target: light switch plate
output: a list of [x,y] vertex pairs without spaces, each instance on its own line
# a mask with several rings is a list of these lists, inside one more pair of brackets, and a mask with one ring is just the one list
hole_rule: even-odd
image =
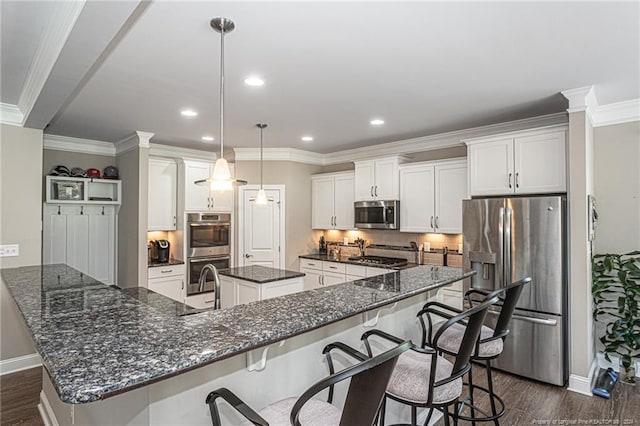
[[7,244],[3,245],[0,245],[0,257],[14,257],[19,256],[19,244]]

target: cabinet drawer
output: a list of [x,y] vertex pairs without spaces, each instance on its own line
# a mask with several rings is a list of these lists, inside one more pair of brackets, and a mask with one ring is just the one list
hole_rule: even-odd
[[328,272],[334,273],[343,274],[346,272],[346,264],[342,263],[324,261],[323,264],[323,271]]
[[366,267],[364,266],[355,265],[347,264],[346,267],[346,274],[349,275],[357,276],[362,278],[366,277]]
[[300,258],[300,269],[304,268],[308,269],[312,269],[320,271],[322,271],[322,266],[323,262],[318,260],[314,260],[310,259]]
[[186,297],[185,303],[190,306],[197,309],[202,309],[213,308],[215,300],[215,292],[208,292],[210,293],[205,293]]
[[185,265],[172,265],[170,266],[165,266],[149,267],[148,272],[148,279],[158,278],[162,277],[171,276],[184,276],[186,272]]

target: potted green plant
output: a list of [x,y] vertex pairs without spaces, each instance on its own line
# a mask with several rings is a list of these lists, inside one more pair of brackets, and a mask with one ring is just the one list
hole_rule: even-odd
[[593,261],[593,276],[592,291],[594,303],[594,309],[593,316],[595,321],[601,320],[606,322],[605,333],[600,339],[604,346],[604,355],[606,360],[611,362],[610,355],[615,354],[620,355],[620,375],[623,382],[635,384],[635,358],[640,357],[640,250],[624,254],[603,254],[595,255]]

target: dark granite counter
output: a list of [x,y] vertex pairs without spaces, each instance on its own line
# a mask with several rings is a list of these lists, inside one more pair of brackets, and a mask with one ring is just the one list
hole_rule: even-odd
[[327,261],[341,263],[351,264],[361,266],[380,268],[384,269],[401,270],[412,268],[418,266],[418,264],[410,262],[403,266],[393,266],[374,264],[365,263],[350,260],[344,257],[337,259],[327,254],[306,254],[304,255],[300,255],[299,258],[303,258],[321,261]]
[[171,266],[185,264],[185,262],[181,260],[175,259],[171,259],[167,262],[152,262],[148,263],[148,267],[154,267]]
[[278,269],[256,265],[239,267],[220,270],[218,271],[220,275],[227,276],[260,284],[300,277],[305,277],[304,273],[293,271]]
[[184,316],[181,304],[144,289],[121,289],[103,284],[65,265],[45,265],[1,270],[2,277],[19,308],[49,375],[62,401],[73,404],[92,402],[189,371],[244,352],[286,339],[352,316],[449,284],[474,274],[457,268],[421,266],[379,276],[219,310]]

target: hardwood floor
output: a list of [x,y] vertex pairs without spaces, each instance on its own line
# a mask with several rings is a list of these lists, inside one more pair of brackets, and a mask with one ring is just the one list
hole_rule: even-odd
[[0,425],[5,426],[13,426],[17,425],[26,426],[39,426],[43,424],[37,407],[42,386],[42,368],[40,367],[0,376]]
[[[510,375],[496,371],[494,375],[494,384],[496,392],[504,399],[507,409],[505,416],[499,420],[502,425],[640,425],[640,385],[633,387],[618,384],[611,399],[581,395],[561,388]],[[14,425],[27,426],[43,425],[37,408],[42,382],[42,368],[36,368],[0,377],[0,426]],[[482,385],[486,380],[483,368],[474,366],[474,381]],[[484,397],[476,401],[481,407],[488,409],[488,399]],[[444,424],[442,420],[437,424]]]
[[[494,390],[504,400],[506,407],[506,414],[499,420],[502,425],[640,425],[640,385],[628,386],[618,383],[611,399],[607,399],[595,396],[588,396],[568,391],[564,388],[549,385],[504,373],[494,370]],[[484,367],[474,366],[474,382],[486,388],[486,377]],[[475,400],[484,410],[491,411],[487,396]],[[471,424],[463,421],[458,424]],[[437,424],[444,425],[442,420]],[[488,425],[494,423],[478,423]]]

